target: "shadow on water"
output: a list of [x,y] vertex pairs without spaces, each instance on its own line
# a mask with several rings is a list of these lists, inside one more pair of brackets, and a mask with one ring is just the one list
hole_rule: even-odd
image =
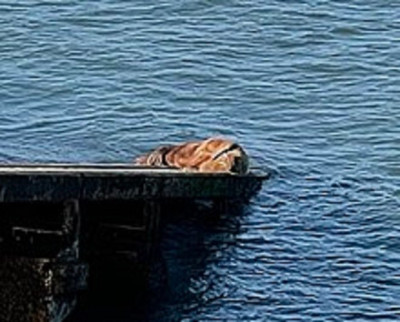
[[158,288],[157,296],[151,298],[149,305],[151,309],[149,316],[151,320],[162,321],[180,320],[186,316],[188,312],[195,310],[204,302],[203,294],[209,292],[213,285],[205,281],[209,264],[217,261],[218,254],[222,252],[235,243],[235,237],[240,229],[240,218],[248,209],[246,205],[231,205],[209,209],[208,205],[200,205],[195,213],[190,208],[182,206],[171,210],[168,222],[164,228],[164,233],[160,251],[165,268],[165,278]]
[[[135,270],[124,269],[112,272],[108,271],[96,272],[95,282],[91,284],[89,276],[89,288],[80,298],[77,308],[67,321],[117,321],[180,320],[183,314],[198,305],[200,293],[193,287],[192,282],[203,275],[209,262],[221,248],[232,244],[235,235],[239,230],[239,218],[246,211],[247,207],[240,204],[216,205],[201,203],[195,205],[183,202],[163,204],[160,242],[154,252],[148,274]],[[108,281],[103,277],[108,276]]]

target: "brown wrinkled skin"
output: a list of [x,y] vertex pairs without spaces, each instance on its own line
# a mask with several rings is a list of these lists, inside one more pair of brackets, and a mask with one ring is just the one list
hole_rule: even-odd
[[219,138],[210,138],[202,141],[192,142],[188,142],[177,145],[169,146],[162,146],[147,154],[136,159],[134,164],[152,166],[170,166],[190,171],[213,172],[229,172],[243,174],[248,171],[248,157],[244,150],[237,144],[230,140]]

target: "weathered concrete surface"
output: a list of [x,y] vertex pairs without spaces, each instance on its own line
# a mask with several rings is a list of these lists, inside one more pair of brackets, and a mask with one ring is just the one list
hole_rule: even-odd
[[0,202],[39,201],[61,201],[69,199],[88,200],[113,200],[117,199],[124,200],[184,198],[197,199],[236,199],[247,200],[257,192],[268,175],[259,175],[255,174],[237,175],[226,173],[212,173],[184,172],[176,169],[156,168],[151,168],[123,165],[2,165],[0,169]]
[[77,262],[60,261],[55,259],[37,258],[29,258],[6,256],[0,256],[0,288],[1,292],[0,309],[0,321],[25,321],[29,322],[36,321],[61,321],[71,312],[75,305],[77,291],[85,287],[87,271],[87,267]]
[[[18,213],[18,211],[46,211],[44,207],[29,203],[29,207],[18,205],[13,208],[14,212],[8,212],[9,207],[2,205],[0,215],[0,321],[61,321],[71,312],[75,305],[77,291],[85,287],[87,278],[87,266],[79,260],[79,243],[80,223],[79,204],[77,200],[71,200],[63,203],[58,207],[50,207],[47,214],[39,213],[35,220],[30,220],[35,213]],[[52,223],[47,223],[45,219],[51,218]],[[53,213],[54,209],[59,211]]]
[[77,200],[70,200],[59,204],[39,202],[41,203],[28,202],[14,203],[0,203],[0,255],[6,255],[42,258],[59,258],[70,257],[79,258],[80,216],[79,204]]

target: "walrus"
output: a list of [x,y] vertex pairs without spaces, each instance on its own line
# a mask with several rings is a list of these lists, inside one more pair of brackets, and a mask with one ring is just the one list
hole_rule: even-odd
[[246,153],[243,148],[236,143],[230,140],[221,138],[209,138],[201,141],[187,142],[175,145],[171,145],[161,146],[150,152],[135,159],[134,163],[138,165],[155,166],[164,166],[178,168],[187,171],[214,172],[229,172],[239,174],[247,174],[249,161]]

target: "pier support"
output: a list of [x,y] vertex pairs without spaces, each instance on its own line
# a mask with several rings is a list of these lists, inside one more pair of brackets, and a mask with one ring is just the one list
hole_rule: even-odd
[[[43,204],[28,203],[1,205],[0,214],[1,222],[0,241],[0,321],[61,321],[74,309],[76,298],[76,293],[86,285],[87,267],[79,261],[79,223],[80,217],[78,200],[66,201],[61,205],[52,205],[46,208]],[[42,221],[34,221],[29,217],[37,214]],[[51,216],[52,220],[42,220],[50,218],[47,216]],[[52,212],[58,210],[57,214]]]
[[89,285],[88,291],[90,296],[95,297],[101,300],[129,302],[147,288],[147,279],[150,266],[156,247],[158,247],[160,214],[160,202],[156,200],[146,200],[126,201],[121,200],[117,201],[95,202],[83,203],[82,208],[83,221],[82,230],[81,257],[89,264],[90,272],[88,281]]
[[[77,290],[85,288],[88,282],[91,295],[96,294],[99,288],[105,291],[109,299],[129,299],[140,289],[147,286],[151,263],[158,245],[160,230],[160,206],[164,204],[163,211],[174,212],[165,205],[196,200],[215,201],[216,213],[222,211],[224,200],[247,200],[261,188],[262,181],[269,177],[256,174],[236,175],[225,173],[211,173],[187,172],[169,168],[139,167],[127,164],[0,164],[0,321],[62,321],[74,307]],[[131,291],[127,297],[120,288]],[[107,292],[110,287],[113,291]]]

